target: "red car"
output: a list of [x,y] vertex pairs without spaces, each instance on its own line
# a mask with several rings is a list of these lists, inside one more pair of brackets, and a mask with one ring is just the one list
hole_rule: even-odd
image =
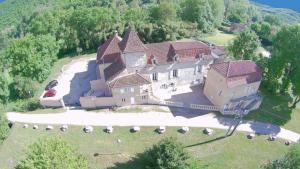
[[56,94],[56,90],[52,89],[49,89],[44,95],[43,97],[45,98],[46,97],[54,97]]

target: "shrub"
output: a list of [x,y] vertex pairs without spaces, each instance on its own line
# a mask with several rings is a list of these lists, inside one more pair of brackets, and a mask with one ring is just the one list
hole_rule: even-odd
[[0,144],[6,139],[9,133],[9,127],[8,122],[2,113],[1,115],[0,113]]
[[299,143],[295,145],[294,145],[283,158],[275,160],[270,162],[264,166],[262,167],[265,169],[300,169],[300,145]]
[[40,105],[39,100],[32,98],[33,99],[24,100],[20,100],[16,102],[10,104],[8,108],[7,107],[8,111],[10,111],[25,112],[29,111],[33,111],[37,109],[44,108]]
[[73,148],[66,142],[59,138],[55,137],[51,138],[42,139],[35,143],[30,146],[29,147],[26,158],[17,165],[16,169],[27,169],[38,168],[42,169],[43,168],[48,169],[52,168],[59,169],[88,169],[90,168],[88,164],[87,158],[82,155],[77,153],[74,148]]
[[182,144],[177,142],[174,138],[169,138],[161,140],[158,144],[156,144],[151,148],[145,152],[144,160],[143,160],[146,166],[146,168],[151,169],[183,169],[188,167],[189,165],[188,161],[190,157],[189,157],[188,153],[184,151],[184,148]]

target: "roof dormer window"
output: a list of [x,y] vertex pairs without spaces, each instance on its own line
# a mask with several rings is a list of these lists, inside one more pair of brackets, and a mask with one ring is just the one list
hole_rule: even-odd
[[154,57],[152,60],[152,64],[155,65],[157,64],[157,61]]

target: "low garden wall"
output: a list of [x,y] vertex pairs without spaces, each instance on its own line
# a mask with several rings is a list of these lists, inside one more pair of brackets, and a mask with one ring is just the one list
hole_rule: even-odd
[[108,107],[116,105],[115,100],[113,97],[99,97],[91,96],[88,96],[84,97],[80,97],[80,103],[82,108],[91,108],[104,107]]

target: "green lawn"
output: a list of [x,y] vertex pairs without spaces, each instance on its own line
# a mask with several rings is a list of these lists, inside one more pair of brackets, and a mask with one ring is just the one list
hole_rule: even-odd
[[225,46],[229,44],[229,42],[233,40],[236,36],[237,35],[231,34],[230,34],[217,30],[215,34],[209,35],[207,35],[207,36],[203,38],[203,40],[214,43],[218,45],[225,45]]
[[292,101],[288,96],[275,96],[266,91],[266,89],[262,88],[261,89],[261,94],[263,97],[263,102],[260,108],[260,109],[250,113],[246,118],[247,119],[254,120],[258,120],[260,121],[274,124],[279,125],[287,129],[300,133],[300,104],[298,104],[296,108],[292,109],[293,108],[290,108]]
[[[257,168],[269,160],[280,157],[288,148],[281,139],[274,142],[270,142],[266,141],[266,136],[259,136],[252,140],[246,139],[245,134],[238,132],[231,137],[225,139],[213,140],[224,135],[225,131],[221,130],[217,130],[213,136],[207,136],[202,133],[202,129],[198,128],[191,128],[191,131],[185,135],[178,133],[176,128],[168,128],[165,134],[161,135],[157,134],[153,131],[155,127],[141,128],[141,133],[130,133],[128,127],[116,127],[113,134],[107,134],[103,132],[101,127],[94,128],[94,132],[90,134],[84,134],[81,127],[72,126],[67,132],[63,133],[59,131],[57,125],[53,131],[44,131],[45,126],[40,126],[40,130],[34,130],[30,128],[26,129],[22,129],[22,124],[15,124],[8,138],[0,148],[0,169],[9,169],[14,167],[16,162],[23,158],[28,145],[36,141],[38,138],[52,136],[59,136],[79,149],[79,151],[87,156],[92,167],[96,169],[106,168],[123,169],[137,169],[142,168],[138,160],[131,160],[135,155],[144,151],[148,147],[165,137],[171,136],[175,137],[185,145],[187,150],[196,158],[202,160],[206,163],[213,169],[235,168],[248,169],[253,169]],[[94,157],[94,153],[99,153],[99,156]],[[117,139],[121,139],[121,143],[117,143]]]

